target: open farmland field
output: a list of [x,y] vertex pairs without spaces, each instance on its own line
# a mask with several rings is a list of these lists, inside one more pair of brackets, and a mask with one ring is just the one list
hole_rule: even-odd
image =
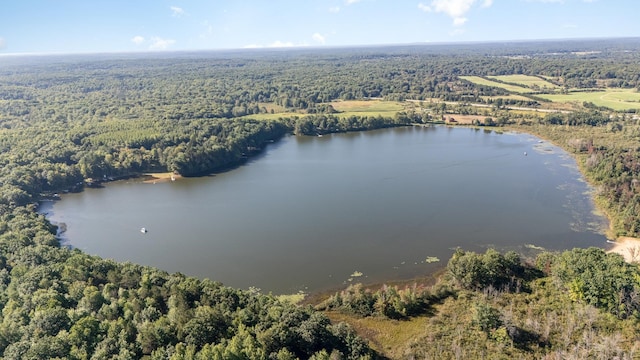
[[493,79],[509,83],[517,84],[534,89],[537,85],[537,87],[542,88],[555,89],[560,88],[552,83],[535,76],[524,75],[518,74],[513,75],[493,76],[487,76],[487,78]]
[[511,95],[499,96],[482,96],[481,98],[484,100],[490,100],[494,101],[500,98],[500,99],[507,100],[526,101],[530,101],[531,99],[525,96],[513,94],[509,94]]
[[367,100],[353,100],[351,101],[342,101],[332,102],[331,104],[335,110],[339,112],[338,116],[345,117],[353,115],[364,116],[393,116],[398,112],[403,110],[405,106],[404,103],[391,101]]
[[[353,116],[382,116],[393,117],[399,112],[405,109],[406,106],[413,106],[406,103],[392,101],[370,100],[352,100],[348,101],[336,101],[330,103],[337,112],[332,115],[342,118]],[[248,115],[241,117],[243,118],[261,120],[276,120],[280,118],[291,117],[302,117],[309,114],[302,112],[276,112],[274,114],[267,113]]]
[[511,92],[518,93],[529,93],[533,91],[529,88],[513,85],[500,83],[476,76],[460,76],[459,78],[476,84],[486,86],[490,86],[504,89]]
[[603,106],[620,111],[632,109],[640,109],[640,93],[632,89],[618,90],[609,89],[605,91],[585,92],[571,92],[567,94],[543,94],[537,96],[556,102],[560,102],[577,103],[590,102],[598,106]]

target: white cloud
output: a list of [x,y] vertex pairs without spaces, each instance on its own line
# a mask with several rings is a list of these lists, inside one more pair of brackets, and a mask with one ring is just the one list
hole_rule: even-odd
[[175,6],[170,6],[170,8],[172,12],[172,16],[176,17],[180,17],[185,14],[184,8],[183,10],[182,8]]
[[285,47],[292,47],[295,45],[291,42],[283,42],[279,40],[278,40],[267,46],[270,47],[280,48]]
[[333,13],[337,13],[340,12],[340,7],[338,6],[334,6],[336,7],[331,7],[329,8],[329,12]]
[[152,43],[149,47],[149,50],[165,50],[169,48],[171,46],[176,43],[176,41],[172,39],[165,39],[158,37],[152,37],[151,39]]
[[250,44],[246,45],[242,48],[251,49],[263,48],[264,46],[256,44]]
[[139,35],[135,36],[131,39],[131,42],[136,43],[134,44],[138,45],[142,44],[145,40],[145,38]]
[[430,12],[432,11],[430,7],[422,3],[419,3],[418,6],[419,9],[426,12]]
[[362,0],[345,0],[345,4],[348,5],[354,4],[361,1]]
[[[418,8],[423,11],[427,12],[444,13],[453,19],[453,26],[460,26],[467,22],[467,17],[465,16],[470,10],[475,3],[480,2],[482,7],[489,7],[493,4],[493,0],[432,0],[430,4],[428,5],[421,3],[418,4]],[[548,0],[542,0],[545,1],[550,1]],[[558,0],[550,0],[554,1]]]
[[453,18],[461,17],[470,10],[471,6],[478,0],[432,0],[430,5],[428,6],[421,3],[417,6],[421,9],[428,12],[442,12],[448,15]]
[[466,23],[468,19],[464,17],[456,17],[458,18],[454,18],[453,22],[454,26],[461,26],[465,24],[463,23]]
[[318,33],[314,33],[312,36],[312,39],[317,42],[321,44],[325,44],[326,40],[325,36],[322,35]]

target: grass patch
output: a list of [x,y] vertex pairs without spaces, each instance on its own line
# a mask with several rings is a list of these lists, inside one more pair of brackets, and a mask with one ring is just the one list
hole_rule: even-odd
[[390,101],[368,100],[352,100],[350,101],[339,101],[330,103],[338,113],[333,115],[343,118],[352,116],[369,117],[383,116],[384,117],[393,117],[399,112],[404,110],[409,104],[400,102]]
[[336,312],[326,312],[325,314],[331,319],[333,323],[345,322],[352,326],[358,334],[367,340],[372,348],[386,357],[393,359],[401,359],[407,346],[412,340],[422,336],[424,333],[426,317],[418,317],[400,321],[374,317],[366,317],[364,318]]
[[487,78],[493,79],[505,82],[522,85],[522,86],[534,89],[537,87],[541,89],[543,88],[552,89],[558,89],[559,87],[554,84],[535,76],[524,75],[518,74],[513,75],[491,76],[487,76]]
[[509,110],[509,114],[525,116],[530,118],[537,117],[542,118],[544,117],[549,113],[545,112],[537,111],[533,110]]
[[494,101],[499,98],[506,100],[527,101],[531,101],[531,98],[525,96],[514,94],[509,94],[511,95],[499,96],[482,96],[481,98],[484,100],[490,100]]
[[330,103],[334,109],[340,112],[351,112],[355,113],[360,112],[396,112],[404,110],[404,104],[400,102],[391,101],[369,100],[352,100],[350,101],[338,101]]
[[532,89],[515,85],[505,84],[489,80],[481,77],[475,76],[460,76],[460,80],[461,79],[480,85],[501,88],[510,92],[519,93],[523,94],[524,93],[528,93],[532,92]]
[[280,301],[290,303],[295,305],[300,303],[305,299],[307,295],[303,292],[299,292],[295,294],[291,294],[279,295],[275,297]]
[[542,94],[537,96],[556,102],[565,102],[582,104],[584,102],[590,102],[598,106],[602,106],[610,108],[614,110],[622,111],[632,109],[640,109],[640,93],[632,89],[609,89],[605,91],[583,92],[571,92],[567,94]]
[[[353,100],[351,101],[338,101],[329,103],[338,113],[331,114],[340,118],[344,118],[352,116],[369,117],[383,116],[384,117],[393,117],[399,112],[403,110],[408,106],[414,106],[411,104],[392,101],[366,100]],[[244,119],[267,120],[276,120],[280,118],[299,116],[297,117],[303,117],[310,114],[302,112],[285,112],[284,108],[280,107],[280,113],[274,108],[274,114],[268,113],[248,115],[240,117]]]

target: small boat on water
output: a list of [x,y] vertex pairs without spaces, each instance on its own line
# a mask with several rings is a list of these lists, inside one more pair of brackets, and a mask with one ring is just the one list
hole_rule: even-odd
[[143,226],[140,230],[141,233],[146,233],[149,231],[144,227]]

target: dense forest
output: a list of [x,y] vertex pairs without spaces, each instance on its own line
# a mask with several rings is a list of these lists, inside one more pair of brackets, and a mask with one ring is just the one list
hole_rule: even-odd
[[[336,323],[310,307],[293,305],[272,297],[132,264],[119,264],[60,246],[54,226],[36,212],[38,201],[57,192],[81,190],[87,184],[151,172],[172,172],[191,177],[232,168],[287,134],[310,135],[437,122],[447,114],[460,113],[480,115],[486,120],[478,125],[515,127],[549,139],[573,152],[586,176],[598,189],[597,200],[612,220],[612,235],[637,236],[640,232],[639,149],[640,121],[632,111],[619,112],[585,103],[574,109],[543,114],[511,111],[506,106],[540,107],[542,91],[516,98],[503,88],[475,84],[459,77],[522,74],[542,77],[562,89],[640,89],[640,39],[611,40],[463,45],[406,46],[353,49],[90,55],[72,56],[0,57],[0,255],[0,354],[7,359],[69,358],[74,359],[130,358],[177,359],[240,358],[363,358],[379,356],[347,325]],[[350,309],[360,315],[375,315],[397,319],[428,313],[424,310],[464,295],[468,300],[488,288],[504,290],[504,294],[537,294],[569,288],[571,296],[557,301],[587,311],[589,305],[615,318],[602,320],[608,336],[638,323],[638,267],[619,263],[619,259],[591,251],[557,255],[544,267],[527,266],[514,254],[505,255],[499,269],[477,265],[471,254],[455,253],[448,267],[453,279],[438,290],[370,294],[360,288],[329,299],[324,309]],[[562,351],[552,338],[527,325],[515,323],[516,331],[492,307],[496,299],[479,304],[477,327],[489,337],[504,336],[502,345],[545,352]],[[335,110],[332,102],[370,99],[406,102],[412,106],[395,114],[348,114]],[[616,272],[591,286],[583,273],[601,261],[612,262]],[[403,357],[429,357],[432,350],[417,343]],[[585,269],[569,268],[571,263],[584,264]],[[619,346],[627,355],[631,346]],[[633,341],[626,332],[623,343]],[[518,334],[527,334],[521,345]],[[473,267],[455,265],[463,261]]]

